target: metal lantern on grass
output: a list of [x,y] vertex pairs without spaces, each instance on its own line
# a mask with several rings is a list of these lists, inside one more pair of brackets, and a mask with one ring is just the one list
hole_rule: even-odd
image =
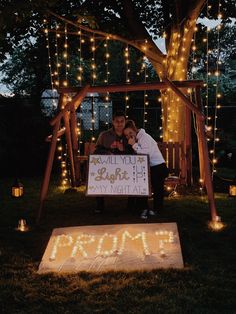
[[229,196],[234,197],[236,197],[236,177],[235,177],[232,182],[229,186]]
[[18,222],[18,228],[17,226],[16,230],[21,232],[25,232],[29,231],[29,226],[27,224],[25,219],[20,219]]
[[24,188],[22,183],[18,180],[20,179],[16,179],[11,189],[11,191],[12,197],[13,197],[17,198],[22,196],[24,192]]

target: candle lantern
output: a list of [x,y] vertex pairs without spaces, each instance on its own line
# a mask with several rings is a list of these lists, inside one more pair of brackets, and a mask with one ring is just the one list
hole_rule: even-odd
[[30,229],[29,228],[27,224],[25,219],[20,219],[18,223],[18,228],[17,226],[16,230],[22,232],[26,232]]
[[236,177],[235,177],[232,182],[229,186],[229,196],[234,197],[236,197]]
[[20,179],[16,179],[11,189],[12,193],[11,191],[12,196],[17,198],[22,196],[24,191],[24,189],[23,184],[18,180]]

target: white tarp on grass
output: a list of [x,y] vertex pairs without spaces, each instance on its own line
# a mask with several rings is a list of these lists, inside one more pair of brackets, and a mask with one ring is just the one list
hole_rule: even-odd
[[88,226],[61,228],[54,229],[39,267],[38,273],[57,272],[104,271],[108,271],[112,270],[117,271],[149,270],[159,268],[184,268],[179,237],[176,223],[156,223],[148,224],[144,224],[101,225],[97,226]]

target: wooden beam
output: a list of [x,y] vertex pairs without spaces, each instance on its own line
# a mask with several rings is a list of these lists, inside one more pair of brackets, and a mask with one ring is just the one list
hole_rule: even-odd
[[71,132],[70,125],[70,121],[69,123],[70,117],[70,112],[65,112],[63,116],[65,128],[65,132],[66,138],[67,147],[70,163],[71,177],[72,183],[72,187],[76,186],[75,185],[75,171],[74,160],[72,146]]
[[[150,83],[135,83],[131,84],[113,85],[112,85],[90,86],[88,92],[91,93],[122,92],[136,91],[151,90],[158,90],[165,89],[169,87],[165,82],[152,82]],[[173,81],[174,84],[179,88],[194,88],[197,86],[201,86],[201,88],[204,84],[202,80],[196,80],[192,81],[186,80],[188,81]],[[77,93],[81,91],[81,87],[60,87],[62,88],[58,88],[58,92],[61,93]]]
[[[198,136],[199,132],[199,126],[200,125],[196,124],[196,128],[198,144],[199,162],[200,180],[201,185],[204,186],[205,186],[205,178],[204,161],[204,157],[203,150],[202,152],[203,147],[200,143],[200,137]],[[200,110],[202,111],[202,107],[201,100],[200,96],[197,97],[197,88],[195,91],[195,102]],[[199,92],[200,94],[200,91]],[[205,125],[205,122],[204,123]]]

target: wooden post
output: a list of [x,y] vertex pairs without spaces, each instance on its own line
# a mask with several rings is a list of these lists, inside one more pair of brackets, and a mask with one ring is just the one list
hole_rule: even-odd
[[[39,209],[37,214],[36,223],[38,223],[40,219],[42,212],[44,200],[45,200],[48,190],[52,167],[56,149],[57,139],[60,133],[59,129],[61,124],[61,119],[58,119],[54,126],[53,131],[53,133],[50,139],[50,146],[48,158],[46,166],[43,180],[40,192],[40,204]],[[61,92],[58,104],[58,110],[62,110],[60,109],[65,106],[66,100],[65,94]]]
[[[203,148],[201,144],[200,146],[200,139],[198,135],[199,133],[199,126],[198,124],[196,125],[197,131],[198,148],[199,154],[199,162],[200,176],[201,184],[205,186],[205,174],[204,163],[204,159]],[[196,104],[201,111],[202,111],[201,96],[201,91],[196,88],[195,91],[195,100]],[[204,129],[205,127],[205,122],[204,124]],[[204,135],[205,133],[205,128],[204,130]]]
[[[210,166],[208,153],[208,149],[205,131],[205,122],[202,120],[197,116],[196,118],[197,126],[199,148],[199,158],[201,157],[202,159],[203,163],[204,179],[204,184],[205,184],[208,196],[209,204],[211,213],[211,217],[212,221],[216,221],[217,213],[215,203],[213,187],[212,182]],[[196,99],[198,108],[201,108],[201,101],[200,88],[196,88]],[[201,153],[203,155],[202,156],[200,156]]]
[[69,156],[70,164],[71,175],[71,179],[72,187],[75,187],[75,170],[73,154],[72,145],[71,132],[69,120],[70,118],[70,112],[65,112],[63,116],[65,128],[65,132],[66,138],[67,148]]
[[187,185],[191,186],[193,182],[192,179],[192,139],[191,141],[192,136],[191,131],[192,133],[191,126],[191,110],[187,107],[186,106],[185,119],[185,140],[184,151],[186,158],[186,171]]
[[49,153],[45,171],[43,182],[41,187],[40,196],[40,206],[37,214],[36,223],[38,223],[40,219],[42,213],[43,203],[46,197],[48,189],[51,172],[54,158],[56,148],[57,140],[57,136],[60,125],[60,120],[56,122],[56,123],[53,130],[52,140],[51,140]]
[[79,161],[77,157],[78,153],[78,140],[77,123],[76,112],[74,106],[71,111],[71,116],[70,123],[71,129],[72,145],[73,157],[75,169],[75,183],[77,187],[79,185],[80,177],[80,166]]

